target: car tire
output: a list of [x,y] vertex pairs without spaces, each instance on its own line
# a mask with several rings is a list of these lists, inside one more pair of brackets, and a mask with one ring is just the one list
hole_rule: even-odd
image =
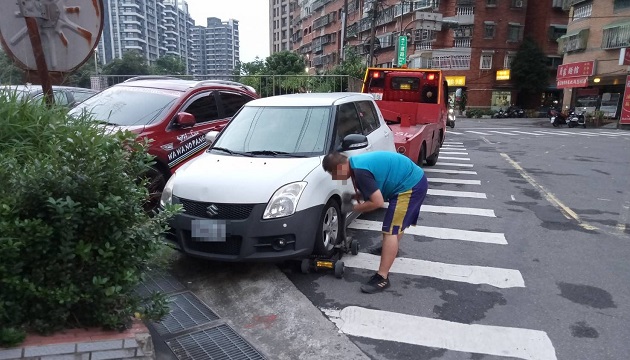
[[335,246],[341,241],[344,234],[343,227],[344,225],[343,216],[340,210],[340,206],[336,200],[330,199],[324,207],[320,216],[317,233],[315,238],[314,251],[315,255],[330,257],[334,252]]
[[144,206],[145,211],[150,213],[158,209],[163,190],[166,184],[167,180],[163,173],[158,169],[154,167],[151,167],[147,174],[148,182],[148,188],[149,196]]
[[419,151],[417,162],[416,162],[418,166],[422,167],[424,164],[426,156],[426,145],[424,142],[421,146],[420,153]]
[[441,145],[442,147],[441,140],[440,138],[440,142],[436,148],[436,150],[431,156],[426,159],[426,164],[429,166],[433,166],[437,163],[440,151]]

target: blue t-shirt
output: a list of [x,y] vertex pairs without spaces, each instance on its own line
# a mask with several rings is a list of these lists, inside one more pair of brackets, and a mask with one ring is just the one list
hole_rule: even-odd
[[395,195],[409,190],[419,182],[423,177],[424,173],[423,169],[406,156],[395,152],[379,151],[373,151],[349,157],[350,166],[354,173],[358,189],[366,201],[377,190],[381,191],[383,198],[387,201]]

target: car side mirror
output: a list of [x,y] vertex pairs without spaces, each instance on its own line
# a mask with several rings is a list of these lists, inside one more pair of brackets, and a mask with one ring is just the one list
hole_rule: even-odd
[[205,139],[208,144],[208,145],[212,145],[214,142],[219,133],[218,131],[210,131],[205,135]]
[[177,124],[184,128],[191,127],[195,125],[196,124],[196,120],[194,116],[194,115],[191,114],[186,112],[181,112],[177,114]]
[[361,134],[349,134],[344,138],[340,147],[339,151],[344,151],[355,150],[365,148],[368,146],[368,140],[366,136]]

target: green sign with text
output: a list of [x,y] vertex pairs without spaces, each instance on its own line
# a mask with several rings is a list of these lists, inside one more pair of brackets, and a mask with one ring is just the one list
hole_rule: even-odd
[[403,35],[404,36],[399,36],[398,43],[398,48],[397,65],[400,67],[406,64],[407,54],[407,36]]

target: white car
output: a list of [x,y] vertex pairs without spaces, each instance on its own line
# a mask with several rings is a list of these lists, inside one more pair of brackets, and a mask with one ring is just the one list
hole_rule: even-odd
[[272,261],[305,258],[313,254],[331,256],[334,246],[344,238],[346,226],[359,214],[340,215],[341,194],[346,191],[355,192],[351,181],[335,181],[322,169],[322,159],[329,152],[341,150],[348,156],[368,151],[395,151],[393,135],[371,95],[358,93],[307,93],[275,96],[253,100],[244,105],[221,132],[209,132],[205,138],[211,145],[207,151],[178,170],[166,184],[161,201],[162,208],[167,204],[182,204],[185,211],[172,219],[170,225],[172,229],[168,237],[180,251],[191,256],[220,261]]

